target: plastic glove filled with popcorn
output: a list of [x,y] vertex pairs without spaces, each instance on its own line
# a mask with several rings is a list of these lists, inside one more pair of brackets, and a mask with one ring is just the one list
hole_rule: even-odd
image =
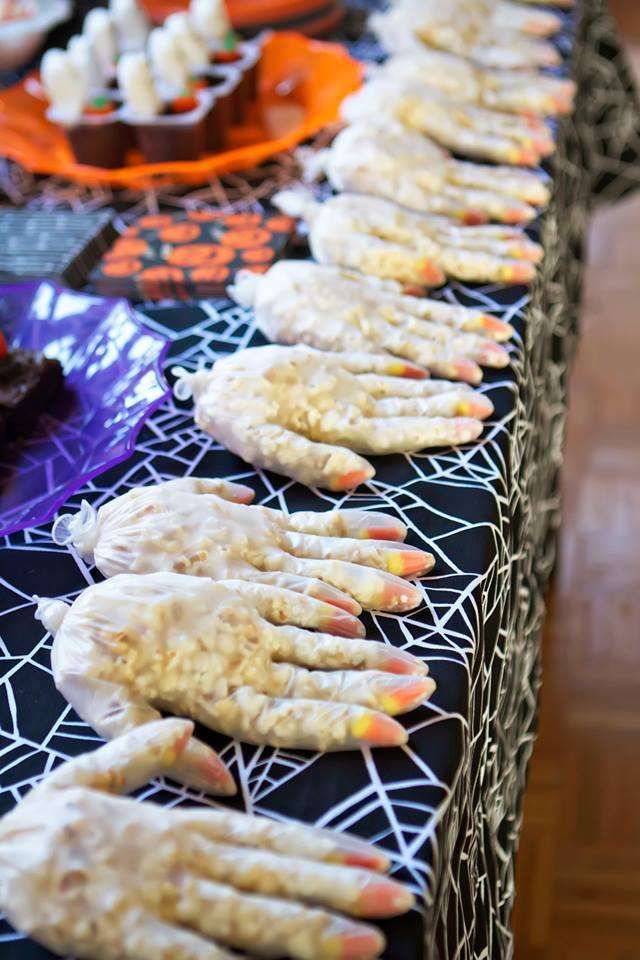
[[568,113],[572,109],[576,86],[572,80],[544,75],[535,72],[481,69],[462,57],[426,48],[419,48],[387,59],[382,66],[372,66],[368,68],[371,77],[380,77],[397,84],[422,84],[433,87],[448,98],[494,110],[525,115],[550,116]]
[[344,193],[331,197],[323,203],[316,203],[310,195],[300,190],[287,190],[274,195],[273,202],[286,214],[304,218],[309,227],[309,243],[313,256],[318,262],[354,269],[379,278],[395,280],[408,286],[431,287],[441,285],[449,277],[469,282],[528,283],[535,277],[535,265],[542,256],[542,248],[517,228],[496,225],[464,226],[448,218],[412,211],[392,201],[372,196]]
[[[286,514],[278,510],[246,505],[254,492],[245,487],[217,480],[186,478],[134,489],[94,510],[85,502],[77,515],[61,515],[52,533],[57,543],[72,543],[86,561],[93,562],[107,578],[120,573],[145,573],[165,570],[223,580],[235,578],[281,587],[311,596],[357,615],[362,607],[398,611],[417,607],[422,598],[420,590],[400,577],[424,574],[434,566],[433,555],[402,543],[408,532],[403,523],[385,514],[360,510],[340,510]],[[333,632],[340,632],[340,618],[333,609],[324,609]],[[358,625],[346,617],[343,630],[350,635]]]
[[423,134],[447,149],[469,158],[522,166],[537,166],[541,159],[552,154],[556,147],[549,128],[541,118],[524,118],[479,107],[447,97],[430,85],[409,81],[394,80],[382,74],[373,78],[356,92],[345,99],[341,106],[342,117],[349,123],[366,120],[382,124],[397,123],[408,131]]
[[285,344],[304,344],[321,349],[341,352],[388,353],[392,357],[417,363],[436,376],[475,383],[482,379],[481,365],[498,368],[507,366],[509,357],[507,350],[495,341],[506,340],[513,331],[509,325],[480,311],[431,300],[403,295],[400,287],[391,281],[379,281],[361,274],[309,261],[278,261],[263,276],[248,270],[239,271],[228,293],[244,307],[254,307],[257,326],[270,340]]
[[387,11],[373,14],[369,20],[369,24],[385,49],[391,53],[402,53],[426,46],[463,56],[483,67],[503,69],[520,69],[556,66],[562,61],[554,45],[538,38],[555,33],[561,28],[561,21],[555,14],[539,9],[529,9],[518,4],[488,0],[400,0]]
[[[171,573],[122,574],[87,588],[70,607],[58,601],[40,601],[38,615],[53,634],[52,665],[55,684],[83,719],[108,738],[159,717],[159,710],[186,716],[228,736],[256,744],[318,750],[354,749],[362,745],[393,746],[407,742],[406,730],[390,717],[416,708],[436,688],[423,663],[412,655],[382,643],[362,639],[362,623],[341,610],[290,590],[240,581],[220,581]],[[221,789],[201,774],[213,750],[193,739],[167,773],[179,781],[210,790]]]
[[447,152],[419,133],[412,132],[398,124],[372,119],[353,123],[337,135],[330,149],[319,151],[303,161],[306,179],[314,179],[324,172],[334,189],[385,197],[413,210],[450,216],[469,224],[485,223],[490,220],[513,224],[526,223],[537,215],[536,206],[543,206],[548,202],[549,192],[542,178],[535,173],[502,166],[485,166],[453,160]]
[[218,361],[212,369],[191,374],[180,370],[176,391],[178,397],[194,396],[196,424],[234,453],[257,466],[280,472],[304,484],[338,490],[349,490],[375,475],[372,465],[359,454],[382,454],[419,451],[428,447],[466,443],[480,436],[483,419],[494,411],[491,402],[466,384],[410,379],[417,369],[384,355],[328,353],[304,347],[265,346],[243,350]]
[[376,927],[345,917],[380,918],[404,913],[414,902],[409,890],[383,875],[390,865],[384,853],[354,837],[229,811],[200,808],[169,809],[116,795],[139,789],[182,755],[194,727],[188,721],[171,719],[152,723],[57,768],[0,821],[0,907],[13,925],[59,955],[102,960],[230,960],[226,947],[239,949],[246,955],[288,956],[302,960],[325,960],[330,957],[372,960],[384,949],[384,939]]

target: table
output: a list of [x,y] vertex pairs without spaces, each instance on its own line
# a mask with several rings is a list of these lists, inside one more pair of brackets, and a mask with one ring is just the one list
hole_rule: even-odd
[[[487,372],[483,386],[497,409],[480,442],[463,449],[376,459],[377,478],[350,496],[308,490],[276,474],[255,471],[200,433],[183,405],[170,401],[153,415],[129,461],[100,476],[70,499],[69,508],[86,498],[96,505],[132,487],[190,473],[247,481],[257,492],[256,502],[287,509],[324,509],[336,504],[388,510],[409,524],[411,544],[430,544],[438,559],[434,574],[424,581],[424,605],[407,616],[366,615],[368,636],[401,645],[427,658],[439,688],[432,701],[406,718],[412,736],[406,748],[323,755],[242,745],[213,734],[202,734],[223,754],[241,787],[236,805],[246,810],[348,830],[384,845],[392,854],[395,874],[424,896],[422,909],[383,925],[389,939],[388,958],[506,958],[514,955],[510,920],[514,894],[514,865],[527,763],[535,740],[540,642],[545,590],[553,565],[561,507],[558,487],[567,401],[567,377],[576,344],[585,230],[593,201],[616,199],[637,186],[640,178],[640,114],[611,19],[602,0],[586,0],[567,20],[560,42],[580,86],[575,115],[558,125],[558,151],[552,165],[553,200],[536,227],[545,248],[544,265],[531,290],[449,284],[439,296],[496,313],[517,328],[508,370]],[[98,742],[55,691],[50,674],[50,640],[33,620],[32,593],[73,597],[94,575],[75,556],[51,544],[48,525],[8,537],[0,557],[0,812],[7,811],[44,771]],[[188,366],[261,341],[246,310],[217,301],[187,306],[144,306],[149,325],[171,339],[169,362]],[[124,198],[130,212],[154,208],[158,200],[177,207],[227,199],[246,209],[292,178],[292,160],[285,155],[248,177],[231,177],[193,193]],[[48,204],[105,205],[114,199],[106,192],[80,190],[54,181],[37,182],[5,164],[0,177],[15,199]],[[1,925],[0,959],[30,960],[51,954]],[[170,782],[156,781],[142,795],[161,803],[181,804],[194,795]],[[376,55],[369,37],[353,44],[357,54]]]

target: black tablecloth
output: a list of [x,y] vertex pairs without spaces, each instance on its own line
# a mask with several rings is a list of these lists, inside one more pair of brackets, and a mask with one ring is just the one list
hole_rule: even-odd
[[[392,855],[395,874],[421,894],[422,909],[386,925],[389,958],[499,958],[512,956],[513,861],[519,831],[522,790],[535,733],[539,668],[539,634],[544,612],[544,590],[552,568],[560,507],[558,489],[566,411],[566,378],[576,340],[585,231],[593,196],[618,197],[637,185],[640,119],[613,25],[600,0],[592,0],[574,13],[559,41],[580,86],[575,116],[559,124],[552,204],[536,227],[546,248],[543,267],[531,290],[451,284],[439,296],[494,312],[516,326],[509,369],[487,373],[483,386],[495,404],[496,413],[478,444],[437,453],[378,458],[376,478],[350,497],[309,490],[273,473],[256,472],[200,432],[181,403],[166,402],[141,433],[134,456],[77,492],[67,507],[77,506],[83,497],[97,505],[135,486],[187,474],[230,477],[252,485],[259,503],[286,509],[325,509],[335,504],[383,509],[401,517],[410,528],[410,543],[429,546],[437,556],[436,570],[424,583],[424,605],[406,616],[367,615],[368,636],[402,646],[427,659],[439,686],[432,702],[406,717],[411,736],[407,748],[324,755],[240,745],[200,729],[199,733],[221,751],[241,786],[237,805],[247,810],[352,831],[382,844]],[[31,594],[74,597],[96,573],[67,551],[51,545],[49,525],[9,537],[0,556],[0,667],[0,811],[7,811],[45,771],[98,742],[54,689],[50,671],[50,639],[34,621]],[[259,341],[247,310],[219,301],[143,308],[149,324],[172,341],[169,362],[189,367]],[[155,208],[156,201],[183,207],[226,198],[246,208],[292,177],[292,160],[284,155],[252,175],[226,178],[186,196],[178,190],[151,197],[125,197],[129,212]],[[6,164],[0,178],[12,196],[34,204],[106,205],[114,200],[107,191],[87,191],[55,181],[37,181]],[[50,955],[4,926],[0,930],[0,958],[22,960]],[[184,803],[195,796],[169,782],[157,781],[143,795],[160,803]],[[354,45],[362,56],[377,52],[367,36]]]

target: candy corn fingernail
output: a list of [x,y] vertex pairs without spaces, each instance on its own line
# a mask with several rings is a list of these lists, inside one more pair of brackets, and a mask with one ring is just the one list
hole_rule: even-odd
[[507,283],[526,283],[531,281],[535,276],[535,267],[528,262],[523,261],[518,263],[506,265],[502,268],[500,278],[503,281]]
[[407,742],[408,738],[407,732],[399,723],[382,713],[376,712],[363,712],[352,721],[350,729],[352,735],[356,740],[371,746],[400,746]]
[[428,285],[440,285],[444,283],[446,278],[441,269],[432,261],[425,259],[420,262],[418,269],[421,280]]
[[372,848],[370,853],[365,850],[361,851],[355,849],[351,850],[338,851],[331,859],[336,862],[346,866],[358,867],[383,872],[389,868],[389,859]]
[[514,328],[509,324],[489,314],[482,314],[480,318],[480,327],[485,331],[492,334],[497,341],[504,341],[513,336]]
[[339,491],[349,490],[354,488],[374,476],[375,472],[372,467],[370,470],[362,469],[348,472],[336,478],[332,484],[332,489]]
[[320,944],[321,953],[319,956],[325,960],[375,960],[385,948],[385,940],[380,931],[361,925],[352,924],[349,930]]
[[382,872],[387,870],[390,865],[389,859],[384,852],[371,845],[352,836],[345,836],[337,838],[336,847],[329,857],[331,861],[354,867],[360,867]]
[[386,371],[388,375],[414,379],[424,379],[429,376],[428,371],[415,364],[405,361],[398,360],[396,361],[391,361]]
[[391,655],[380,662],[379,669],[386,672],[398,675],[403,675],[424,676],[428,671],[428,667],[422,661],[410,654],[405,654],[402,656],[396,651],[395,655]]
[[521,148],[514,148],[508,152],[507,162],[517,165],[536,166],[538,163],[539,158],[537,153],[531,148],[519,147]]
[[489,398],[483,395],[478,394],[462,398],[458,401],[456,412],[458,416],[467,417],[471,417],[475,419],[485,419],[493,413],[494,409],[493,404]]
[[387,558],[387,571],[397,576],[407,577],[430,570],[434,566],[435,562],[434,558],[431,554],[418,550],[391,551]]
[[495,368],[502,368],[508,365],[509,361],[509,353],[505,348],[492,341],[489,341],[482,345],[480,355],[480,362],[487,366]]
[[224,795],[231,796],[237,794],[237,789],[234,779],[224,763],[212,750],[209,755],[203,759],[199,766],[200,772],[204,780],[217,792]]
[[391,716],[410,711],[419,705],[434,692],[436,684],[430,677],[421,677],[419,678],[408,678],[394,690],[385,692],[380,699],[380,708]]
[[327,587],[327,588],[320,588],[316,589],[310,594],[313,598],[329,604],[357,617],[362,611],[360,604],[352,598],[336,589]]
[[365,636],[365,629],[363,624],[356,618],[347,613],[337,613],[324,619],[322,629],[326,632],[339,636],[353,638],[361,638]]
[[387,540],[402,540],[404,536],[404,526],[399,526],[392,525],[388,526],[373,526],[366,528],[364,539]]
[[244,504],[250,503],[255,498],[255,492],[249,487],[243,484],[233,483],[233,495],[231,498],[233,502]]
[[535,215],[535,211],[524,208],[509,208],[504,211],[502,220],[508,224],[518,224],[525,223],[532,219]]
[[401,884],[389,879],[390,880],[375,880],[366,885],[361,891],[358,904],[358,915],[364,917],[379,918],[395,916],[407,912],[414,904],[413,894]]
[[487,223],[489,219],[487,215],[481,211],[477,210],[469,210],[464,212],[461,218],[464,224],[469,226],[480,225]]
[[464,359],[451,362],[452,375],[461,380],[473,384],[477,384],[481,382],[482,378],[482,371],[476,361]]
[[379,609],[389,611],[404,611],[413,609],[421,603],[422,599],[422,593],[418,587],[406,581],[399,579],[393,581],[386,581],[379,602]]

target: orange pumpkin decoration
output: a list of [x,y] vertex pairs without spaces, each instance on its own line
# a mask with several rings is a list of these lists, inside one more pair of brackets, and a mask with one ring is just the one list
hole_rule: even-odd
[[201,229],[198,225],[191,223],[176,222],[160,231],[159,236],[160,240],[171,243],[182,243],[195,240],[201,236]]
[[231,214],[224,217],[224,225],[231,227],[251,227],[259,225],[262,219],[261,215],[257,213],[243,212],[239,213]]
[[294,226],[294,219],[285,215],[277,215],[268,219],[265,225],[271,230],[275,232],[280,232],[287,233],[291,232]]
[[246,267],[246,269],[252,272],[259,274],[263,274],[267,272],[270,268],[270,264],[252,264]]
[[133,237],[123,236],[115,242],[112,248],[106,253],[105,258],[110,260],[113,259],[142,256],[148,252],[148,245],[145,240]]
[[147,229],[158,229],[170,225],[173,221],[171,214],[159,214],[157,215],[147,215],[139,219],[138,226]]
[[195,283],[223,283],[230,275],[230,271],[228,267],[216,264],[206,265],[195,268],[190,272],[191,280]]
[[270,263],[275,257],[275,252],[271,247],[265,246],[265,247],[243,250],[241,254],[243,262],[251,264],[264,263]]
[[254,229],[241,229],[231,230],[225,233],[221,236],[220,241],[224,245],[238,249],[259,247],[269,243],[271,239],[271,235],[270,231],[263,228],[258,228]]
[[102,271],[105,276],[110,277],[127,277],[136,275],[142,269],[142,261],[133,257],[105,261],[102,266]]
[[172,297],[181,296],[183,292],[184,271],[178,268],[161,265],[156,265],[143,270],[140,274],[138,280],[140,289],[144,295],[153,298]]
[[233,259],[233,252],[229,251],[230,256],[222,252],[216,245],[200,243],[175,246],[168,254],[166,258],[168,263],[182,267],[191,267],[198,266],[206,262],[217,263],[221,263],[228,262]]
[[188,219],[194,222],[212,222],[221,219],[223,215],[221,212],[212,210],[189,210],[185,213]]

